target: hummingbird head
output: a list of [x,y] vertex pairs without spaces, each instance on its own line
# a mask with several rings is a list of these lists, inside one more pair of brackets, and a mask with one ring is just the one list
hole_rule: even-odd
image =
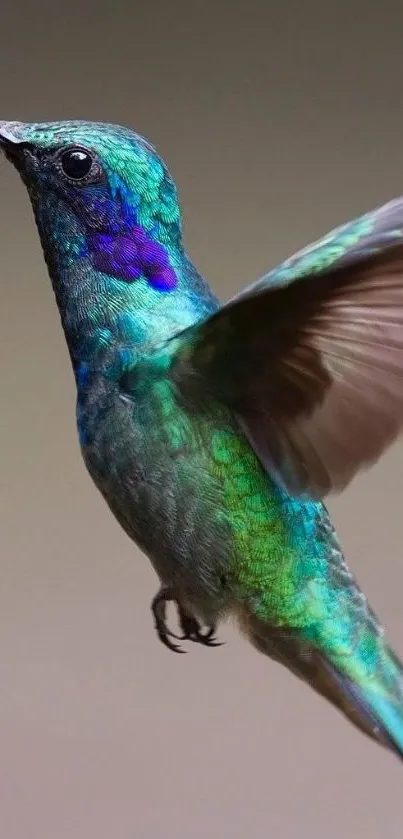
[[86,259],[93,269],[119,281],[129,283],[142,279],[159,292],[171,292],[178,282],[169,251],[181,245],[181,221],[175,185],[165,165],[149,143],[131,130],[110,124],[74,121],[50,123],[0,122],[0,145],[8,160],[15,166],[28,190],[34,211],[45,255],[51,275],[69,268],[73,260]]
[[81,360],[90,358],[106,345],[108,349],[120,345],[143,345],[160,341],[204,316],[217,306],[217,301],[188,258],[182,243],[181,220],[175,185],[166,166],[149,143],[130,129],[110,124],[78,121],[27,124],[0,121],[0,149],[19,172],[29,194],[74,366]]

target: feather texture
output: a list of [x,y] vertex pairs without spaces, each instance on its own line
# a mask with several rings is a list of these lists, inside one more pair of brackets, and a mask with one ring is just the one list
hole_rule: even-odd
[[360,468],[372,464],[403,429],[403,200],[399,200],[340,230],[274,271],[228,304],[202,324],[185,333],[183,351],[176,368],[177,381],[188,396],[193,382],[202,378],[206,391],[212,392],[235,411],[246,434],[268,470],[292,493],[321,498],[331,491],[343,489]]
[[[374,460],[400,431],[403,417],[403,294],[403,199],[340,228],[279,266],[223,308],[185,253],[175,185],[166,167],[150,144],[133,132],[119,126],[71,121],[45,124],[0,123],[0,144],[23,178],[29,192],[70,353],[77,384],[77,422],[82,454],[91,476],[121,526],[149,557],[162,587],[153,604],[175,599],[192,630],[189,640],[211,639],[211,634],[197,636],[198,619],[213,624],[229,614],[236,615],[253,645],[307,682],[365,732],[403,757],[403,666],[387,644],[385,633],[348,568],[324,503],[314,497],[344,486],[358,469]],[[159,638],[169,635],[159,614]]]

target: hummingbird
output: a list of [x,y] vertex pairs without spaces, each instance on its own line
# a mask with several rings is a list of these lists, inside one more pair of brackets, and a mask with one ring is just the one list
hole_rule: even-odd
[[[286,667],[336,707],[361,731],[403,758],[403,666],[349,568],[324,502],[329,495],[344,490],[358,472],[374,463],[401,432],[403,424],[403,198],[398,198],[340,227],[276,267],[223,305],[197,270],[185,248],[177,187],[165,163],[148,140],[122,125],[81,121],[30,123],[0,121],[0,147],[19,174],[28,191],[68,347],[77,390],[76,417],[80,449],[88,472],[122,528],[150,560],[160,584],[151,606],[157,635],[168,647],[180,653],[178,638],[212,647],[218,644],[216,627],[230,617],[256,649]],[[167,618],[167,603],[176,605],[180,630],[173,632]]]

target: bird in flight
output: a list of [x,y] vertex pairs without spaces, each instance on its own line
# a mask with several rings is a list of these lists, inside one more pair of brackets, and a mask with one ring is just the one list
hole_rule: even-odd
[[30,197],[73,368],[77,390],[77,425],[82,455],[90,474],[122,528],[149,558],[161,583],[151,606],[158,635],[167,646],[181,652],[167,621],[166,604],[175,602],[183,639],[210,646],[216,645],[216,625],[231,615],[257,650],[283,664],[343,712],[360,730],[403,757],[403,667],[350,571],[323,500],[344,489],[359,470],[375,462],[400,433],[403,425],[403,197],[335,230],[287,260],[222,306],[194,265],[185,248],[176,186],[163,160],[146,140],[126,127],[80,120],[48,123],[0,122],[0,147],[19,173]]

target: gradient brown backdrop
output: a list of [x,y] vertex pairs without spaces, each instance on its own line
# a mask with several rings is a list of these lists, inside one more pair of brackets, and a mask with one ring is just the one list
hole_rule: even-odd
[[[148,606],[158,583],[147,561],[122,533],[85,473],[76,441],[73,380],[28,201],[15,173],[3,162],[0,173],[0,379],[1,383],[0,712],[0,839],[252,839],[339,839],[401,839],[403,773],[397,759],[360,736],[341,716],[281,668],[255,653],[227,626],[220,631],[228,644],[211,652],[193,648],[188,656],[171,655],[156,641]],[[195,261],[224,299],[296,249],[338,224],[403,192],[403,8],[400,0],[375,4],[342,0],[335,7],[323,2],[245,3],[239,12],[235,3],[182,2],[109,4],[39,1],[18,3],[3,13],[0,32],[1,118],[29,120],[84,118],[125,122],[151,138],[171,165],[184,204],[187,244]],[[403,447],[398,444],[378,466],[330,504],[351,564],[402,655],[403,517],[402,513]]]

